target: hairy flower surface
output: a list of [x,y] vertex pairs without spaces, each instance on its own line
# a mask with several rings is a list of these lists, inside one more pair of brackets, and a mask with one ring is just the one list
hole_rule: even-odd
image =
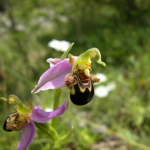
[[30,108],[26,107],[16,96],[12,95],[10,95],[8,101],[11,104],[16,104],[16,108],[17,112],[9,115],[6,119],[3,126],[4,130],[9,131],[18,131],[22,129],[23,129],[20,139],[19,144],[18,142],[17,150],[27,150],[28,146],[30,145],[34,138],[35,137],[36,129],[34,122],[43,123],[45,123],[51,119],[55,117],[59,117],[59,116],[63,115],[67,108],[68,100],[65,100],[64,104],[59,107],[55,110],[50,112],[47,112],[43,111],[41,106],[39,106],[33,107],[30,101]]

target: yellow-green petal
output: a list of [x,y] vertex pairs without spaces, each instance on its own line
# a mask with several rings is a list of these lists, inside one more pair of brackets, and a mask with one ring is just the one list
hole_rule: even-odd
[[8,99],[8,103],[11,104],[16,104],[16,108],[17,112],[21,115],[23,114],[27,114],[30,113],[30,109],[25,105],[23,103],[17,96],[13,95],[9,95]]
[[83,70],[90,66],[91,64],[91,59],[93,59],[99,64],[103,65],[105,68],[106,64],[105,63],[101,61],[101,55],[100,51],[96,48],[92,48],[88,50],[80,55],[79,56],[74,63],[72,69],[73,72],[75,72],[79,70]]

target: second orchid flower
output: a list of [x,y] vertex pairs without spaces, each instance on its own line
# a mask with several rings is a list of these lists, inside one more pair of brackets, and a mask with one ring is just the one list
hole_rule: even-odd
[[[65,100],[64,104],[59,107],[55,110],[51,112],[46,112],[42,110],[41,106],[39,106],[33,107],[32,103],[30,101],[30,108],[29,108],[23,104],[21,100],[16,96],[14,95],[10,95],[8,99],[8,103],[11,104],[16,104],[16,108],[17,112],[15,113],[10,114],[6,119],[3,126],[4,130],[9,132],[12,131],[18,131],[23,129],[20,139],[19,144],[18,142],[17,150],[26,150],[33,140],[35,136],[36,130],[35,123],[33,122],[41,123],[45,123],[51,119],[55,117],[58,117],[64,114],[67,108],[68,102],[68,100]],[[56,138],[57,138],[57,131],[55,135],[53,134],[52,136]]]

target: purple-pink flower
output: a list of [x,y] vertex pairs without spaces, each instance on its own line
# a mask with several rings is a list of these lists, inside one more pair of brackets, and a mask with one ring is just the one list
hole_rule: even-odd
[[[106,64],[105,63],[101,61],[101,56],[100,51],[96,48],[91,48],[77,57],[78,56],[72,56],[71,54],[67,55],[70,57],[63,60],[57,59],[59,58],[51,59],[53,58],[48,59],[48,62],[50,62],[50,69],[43,73],[39,80],[37,85],[34,88],[31,93],[37,93],[40,91],[51,89],[57,89],[62,87],[66,85],[71,91],[73,94],[74,96],[75,92],[74,85],[78,85],[77,80],[76,78],[80,78],[78,79],[83,83],[79,83],[82,84],[84,86],[88,84],[83,82],[91,80],[93,81],[91,82],[96,82],[100,80],[97,80],[95,81],[95,76],[94,79],[90,79],[91,77],[90,73],[92,69],[91,64],[91,59],[95,59],[96,62],[101,65],[106,66]],[[86,86],[81,92],[83,93],[87,88]],[[71,75],[73,76],[71,78],[70,74]],[[70,76],[66,76],[67,75],[68,75]],[[65,80],[66,78],[66,82]]]
[[75,56],[74,58],[72,55],[71,62],[69,62],[69,59],[71,58],[67,58],[63,60],[57,58],[53,59],[51,58],[47,60],[50,64],[50,68],[45,72],[43,73],[38,82],[38,83],[32,91],[32,93],[38,93],[40,91],[51,89],[57,89],[62,87],[65,86],[65,82],[64,80],[66,75],[72,72],[72,66],[74,62],[77,57]]
[[51,112],[46,112],[42,110],[41,106],[36,106],[34,109],[32,106],[29,112],[30,113],[24,113],[19,111],[16,113],[11,114],[7,117],[3,127],[5,131],[18,131],[22,129],[23,129],[20,139],[19,144],[18,142],[17,150],[27,150],[28,146],[30,145],[34,138],[35,137],[36,129],[34,122],[43,123],[45,123],[51,119],[55,117],[58,117],[64,114],[67,108],[68,102],[68,100],[65,100],[64,104],[59,107],[55,110]]
[[55,89],[61,88],[62,87],[66,85],[66,86],[70,91],[70,98],[73,103],[81,106],[86,104],[90,102],[92,99],[94,95],[94,90],[93,83],[99,82],[101,80],[96,77],[95,76],[90,74],[91,70],[92,70],[91,63],[91,59],[95,59],[96,62],[101,65],[106,66],[106,65],[101,59],[101,55],[100,51],[96,48],[91,48],[77,57],[78,56],[75,57],[70,54],[68,56],[70,57],[67,59],[62,60],[58,59],[49,59],[51,68],[46,71],[40,78],[37,85],[35,87],[32,91],[32,93],[36,93],[42,90]]

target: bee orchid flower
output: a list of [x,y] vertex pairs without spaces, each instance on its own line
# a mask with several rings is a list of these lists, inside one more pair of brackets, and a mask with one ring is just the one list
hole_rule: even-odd
[[17,150],[27,150],[28,146],[30,145],[34,138],[35,137],[36,129],[34,122],[41,123],[45,123],[51,119],[55,117],[59,117],[59,116],[63,115],[67,108],[68,102],[68,100],[65,100],[64,104],[59,107],[55,110],[51,112],[46,112],[42,110],[41,106],[39,106],[33,107],[33,106],[30,101],[30,108],[29,108],[23,104],[21,100],[16,96],[14,95],[10,95],[8,99],[8,103],[11,104],[16,104],[16,108],[17,112],[9,115],[6,119],[3,126],[4,130],[9,131],[18,131],[22,129],[23,129],[20,139],[19,144],[18,142]]
[[72,73],[67,75],[65,78],[65,83],[67,87],[71,90],[70,93],[70,98],[73,103],[77,105],[84,105],[88,103],[92,100],[94,93],[93,83],[99,82],[100,80],[100,79],[93,75],[90,75],[91,69],[92,71],[91,63],[91,59],[95,59],[95,61],[99,64],[103,65],[105,68],[106,64],[105,63],[101,61],[101,56],[100,51],[96,48],[92,48],[88,50],[80,55],[79,56],[73,64],[72,67]]
[[94,94],[93,82],[94,83],[101,81],[96,76],[92,75],[90,75],[91,69],[92,71],[91,63],[91,59],[95,59],[96,62],[101,65],[106,66],[106,64],[105,63],[101,61],[101,56],[100,51],[96,48],[91,48],[77,57],[78,56],[72,56],[71,54],[67,55],[70,57],[63,60],[57,59],[58,58],[52,59],[48,59],[51,68],[46,71],[40,78],[37,85],[35,87],[32,91],[32,93],[36,93],[42,90],[53,89],[57,89],[62,87],[66,85],[69,90],[70,88],[70,98],[73,103],[77,105],[84,105],[90,102]]

